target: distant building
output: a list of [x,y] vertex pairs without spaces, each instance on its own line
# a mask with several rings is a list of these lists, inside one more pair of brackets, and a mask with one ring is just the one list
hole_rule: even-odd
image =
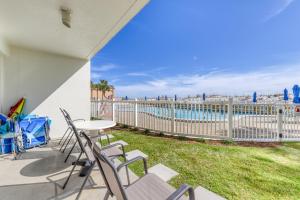
[[102,99],[106,100],[110,100],[114,99],[115,95],[115,90],[113,89],[109,90],[111,91],[106,91],[104,95],[102,95],[102,91],[101,91],[98,89],[91,89],[91,98],[93,99],[104,100]]

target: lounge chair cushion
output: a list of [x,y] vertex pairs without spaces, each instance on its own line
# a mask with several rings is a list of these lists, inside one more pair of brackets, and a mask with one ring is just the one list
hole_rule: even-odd
[[[175,190],[174,188],[154,174],[148,173],[132,184],[126,189],[127,196],[129,200],[164,200],[168,198]],[[181,198],[179,199],[187,199],[185,196]]]

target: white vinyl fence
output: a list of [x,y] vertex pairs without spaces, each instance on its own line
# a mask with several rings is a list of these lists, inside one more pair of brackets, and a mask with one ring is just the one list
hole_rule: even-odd
[[116,101],[91,100],[91,115],[93,118],[108,119],[113,120],[120,124],[172,134],[179,135],[220,139],[231,139],[239,141],[300,141],[300,117],[296,116],[294,111],[295,107],[293,104],[262,104],[256,103],[250,104],[233,102],[231,98],[227,101],[213,102],[201,102],[193,103],[189,102],[159,101],[134,101],[130,100]]

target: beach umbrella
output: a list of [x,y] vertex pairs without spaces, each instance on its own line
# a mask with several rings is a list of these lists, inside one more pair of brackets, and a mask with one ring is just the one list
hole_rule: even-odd
[[177,95],[175,93],[174,100],[177,101]]
[[125,96],[125,100],[128,100],[128,96]]
[[160,96],[158,96],[157,98],[158,102],[160,100]]
[[300,89],[298,85],[294,85],[293,88],[293,93],[294,97],[293,102],[296,103],[300,103],[299,92],[300,94]]
[[289,97],[288,96],[288,91],[285,87],[284,92],[284,98],[283,96],[284,100],[284,101],[288,101]]
[[256,103],[257,101],[257,93],[255,91],[253,94],[253,103]]
[[203,101],[205,101],[206,97],[206,94],[204,92],[202,97]]
[[144,97],[145,101],[147,101],[147,97],[146,96]]

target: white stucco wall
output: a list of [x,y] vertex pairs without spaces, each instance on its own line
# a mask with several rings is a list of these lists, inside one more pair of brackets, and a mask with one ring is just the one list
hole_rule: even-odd
[[3,56],[0,52],[0,113],[2,112],[3,104],[3,95],[4,83],[3,79],[4,75],[4,71],[3,60]]
[[5,88],[3,94],[3,109],[4,113],[8,112],[10,106],[14,104],[20,97],[26,97],[26,102],[24,112],[29,113],[49,116],[52,121],[50,137],[54,138],[61,137],[66,127],[65,122],[58,108],[63,107],[68,110],[73,118],[82,118],[89,119],[90,115],[90,62],[86,60],[62,56],[44,52],[36,51],[15,47],[11,47],[9,56],[4,56],[4,80]]
[[4,38],[0,37],[0,54],[7,55],[9,55],[9,50],[10,52],[9,46]]

